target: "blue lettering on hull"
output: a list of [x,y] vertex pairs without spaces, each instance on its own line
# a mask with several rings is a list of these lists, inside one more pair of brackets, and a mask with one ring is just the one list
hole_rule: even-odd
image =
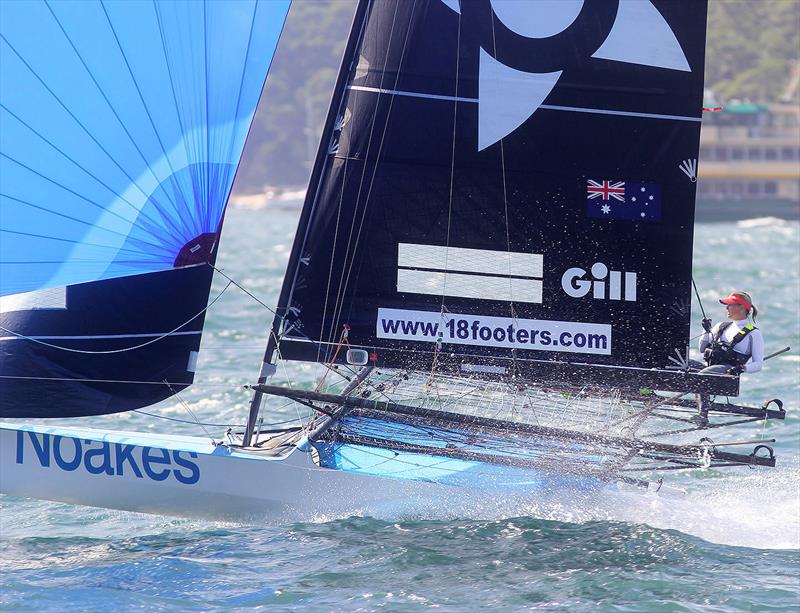
[[18,429],[16,440],[16,464],[25,464],[26,438],[29,442],[29,461],[37,461],[42,468],[49,468],[54,465],[64,471],[71,472],[81,469],[90,474],[116,476],[132,475],[140,480],[146,478],[157,482],[164,481],[172,477],[181,484],[190,485],[197,483],[200,478],[200,467],[189,458],[197,459],[197,453],[177,450],[170,451],[163,448],[116,443],[103,442],[44,433],[26,432]]

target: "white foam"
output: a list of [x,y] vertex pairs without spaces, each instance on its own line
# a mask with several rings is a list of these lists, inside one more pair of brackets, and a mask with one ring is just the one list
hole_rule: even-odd
[[770,226],[786,226],[789,222],[783,219],[774,217],[766,216],[768,217],[763,217],[741,220],[736,223],[737,227],[742,228],[752,228]]
[[[421,498],[382,508],[361,509],[361,513],[381,519],[455,520],[464,519],[496,521],[516,517],[526,517],[578,524],[595,521],[623,522],[666,530],[674,530],[718,544],[765,549],[781,549],[800,550],[800,469],[796,468],[765,470],[738,469],[724,474],[696,470],[692,476],[674,477],[669,480],[678,488],[686,488],[687,494],[645,492],[636,488],[610,486],[601,492],[560,489],[542,493],[541,502],[532,503],[495,496],[452,496],[448,499],[435,501]],[[335,518],[318,517],[324,522]]]

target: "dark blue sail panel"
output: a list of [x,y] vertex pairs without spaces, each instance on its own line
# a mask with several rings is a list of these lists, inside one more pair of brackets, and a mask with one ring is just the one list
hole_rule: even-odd
[[59,305],[56,291],[50,292],[50,307],[24,308],[7,301],[0,319],[0,417],[66,417],[120,412],[150,405],[185,389],[193,380],[205,314],[203,310],[214,269],[206,264],[172,270],[68,286]]
[[0,296],[172,268],[182,247],[197,237],[217,231],[254,112],[288,8],[289,0],[226,2],[4,2],[0,24],[0,154]]
[[678,350],[682,356],[688,337],[695,183],[702,101],[706,3],[673,1],[504,2],[499,0],[394,2],[378,0],[361,4],[353,62],[347,58],[312,181],[281,302],[283,357],[328,361],[347,324],[349,344],[374,351],[380,365],[429,368],[435,354],[438,364],[452,361],[461,372],[511,373],[510,363],[549,361],[636,367],[664,367]]
[[288,9],[289,0],[206,2],[15,2],[2,2],[0,25],[0,411],[0,416],[69,416],[111,413],[148,405],[172,395],[192,382],[223,216],[246,139]]

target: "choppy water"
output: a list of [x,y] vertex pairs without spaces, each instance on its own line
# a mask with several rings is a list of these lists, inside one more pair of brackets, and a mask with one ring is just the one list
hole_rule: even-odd
[[[735,286],[751,290],[763,313],[760,319],[769,352],[791,344],[793,351],[770,361],[764,373],[744,379],[742,400],[755,404],[775,395],[786,400],[787,421],[743,430],[749,435],[778,437],[779,468],[761,471],[699,472],[671,477],[688,495],[676,498],[611,491],[601,499],[555,498],[524,509],[490,505],[479,509],[417,507],[379,517],[321,517],[315,522],[277,526],[241,525],[182,520],[87,508],[0,496],[0,607],[12,610],[201,610],[312,607],[318,610],[472,610],[493,607],[503,610],[735,611],[796,610],[800,605],[800,287],[800,224],[762,220],[696,227],[695,274],[705,308],[717,321],[724,315],[715,299]],[[197,383],[178,400],[165,402],[153,411],[177,419],[188,419],[187,406],[201,419],[217,423],[241,423],[249,395],[235,386],[253,381],[261,360],[270,312],[232,286],[210,310]],[[233,209],[227,218],[220,267],[268,305],[275,304],[297,214]],[[128,414],[83,420],[97,427],[201,433],[196,426]],[[314,369],[294,365],[287,374],[295,380],[313,379]],[[278,402],[273,408],[276,421],[295,414]],[[215,292],[223,290],[225,279],[217,279]]]

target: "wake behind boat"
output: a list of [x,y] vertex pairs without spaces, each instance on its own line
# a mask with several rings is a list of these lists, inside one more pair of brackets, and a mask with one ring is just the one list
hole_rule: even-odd
[[[738,376],[695,373],[689,364],[692,234],[702,98],[706,6],[701,2],[544,3],[362,0],[358,4],[323,134],[245,428],[209,439],[43,426],[0,425],[0,491],[104,507],[191,516],[233,518],[265,516],[281,520],[397,505],[413,500],[530,503],[560,490],[600,492],[611,484],[658,490],[669,470],[776,465],[770,444],[743,428],[741,436],[714,441],[708,430],[785,417],[780,399],[755,408],[712,398],[739,394]],[[2,255],[2,316],[2,417],[65,417],[129,411],[170,396],[191,385],[225,206],[246,135],[285,13],[286,4],[245,2],[236,5],[129,5],[111,10],[87,3],[82,21],[32,3],[14,9],[3,67],[30,85],[24,96],[3,91],[4,113],[16,131],[3,138],[3,232],[15,238]],[[284,397],[308,409],[298,425],[276,430],[261,426],[264,395]],[[277,384],[280,360],[317,363],[325,372],[314,390]],[[96,57],[78,42],[88,25],[117,40],[115,50]],[[25,47],[25,35],[59,30],[42,56]],[[94,95],[76,99],[58,77],[73,70]],[[47,123],[47,108],[60,107],[65,128]],[[219,11],[210,36],[202,26],[206,10]],[[129,96],[110,98],[114,88],[129,88]],[[196,101],[197,82],[207,98]]]

